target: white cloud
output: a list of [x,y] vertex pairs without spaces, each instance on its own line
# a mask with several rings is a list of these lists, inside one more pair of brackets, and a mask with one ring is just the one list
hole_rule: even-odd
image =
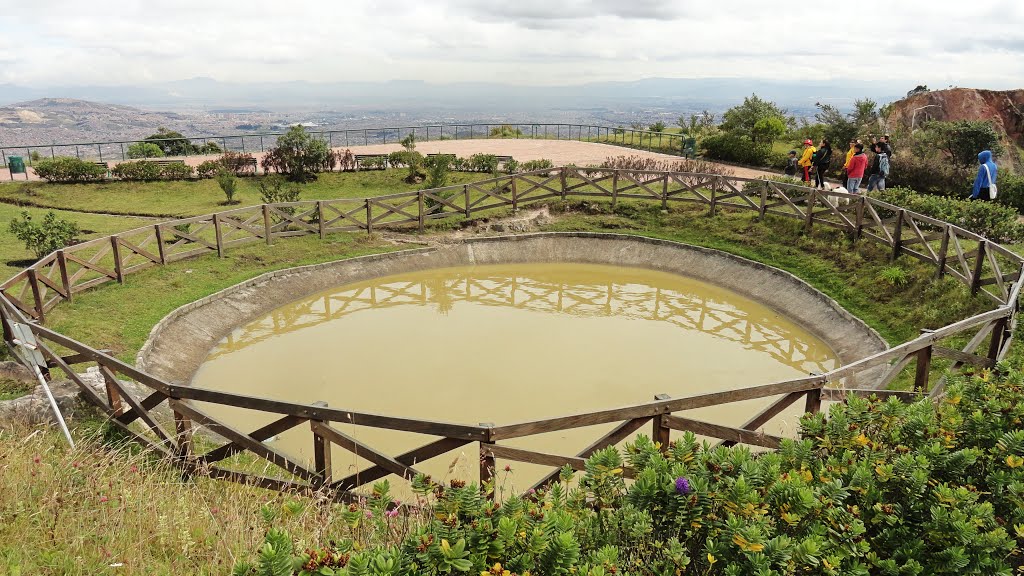
[[398,0],[258,0],[247,2],[183,0],[167,3],[121,0],[36,0],[29,10],[5,10],[0,28],[0,81],[31,86],[82,84],[131,84],[205,76],[228,81],[310,80],[315,81],[422,79],[433,81],[486,81],[519,84],[560,84],[646,77],[738,77],[818,80],[836,78],[906,81],[908,85],[923,83],[1007,87],[1024,79],[1024,2],[980,0],[971,4],[917,0],[878,3],[834,2],[804,6],[749,0],[718,1],[642,0],[516,0],[506,3],[471,0],[424,1]]

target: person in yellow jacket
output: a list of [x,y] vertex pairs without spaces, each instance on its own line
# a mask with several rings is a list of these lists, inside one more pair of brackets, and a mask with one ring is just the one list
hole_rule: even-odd
[[845,157],[845,161],[843,167],[843,176],[841,181],[844,182],[846,181],[849,166],[852,158],[856,152],[855,149],[856,144],[862,143],[859,139],[851,139],[849,142],[849,148],[847,152]]
[[803,181],[809,183],[811,180],[811,167],[813,163],[813,156],[816,150],[811,139],[804,140],[804,148],[803,153],[799,161],[799,165],[803,168]]

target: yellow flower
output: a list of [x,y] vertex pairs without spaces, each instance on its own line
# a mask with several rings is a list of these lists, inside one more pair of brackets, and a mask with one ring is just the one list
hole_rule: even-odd
[[801,471],[801,477],[804,481],[810,483],[813,479],[813,475],[810,471],[805,469]]
[[707,555],[708,562],[712,565],[717,562],[717,560],[713,554],[709,553]]
[[1024,458],[1010,454],[1006,459],[1007,465],[1011,468],[1016,468],[1024,465]]
[[868,445],[869,441],[867,437],[862,433],[854,439],[854,443],[862,447]]

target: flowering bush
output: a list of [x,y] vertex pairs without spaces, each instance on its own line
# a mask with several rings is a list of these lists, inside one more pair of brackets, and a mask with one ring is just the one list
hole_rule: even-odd
[[[1010,370],[952,379],[943,401],[905,404],[897,400],[855,399],[801,419],[801,439],[785,440],[778,451],[755,454],[745,447],[712,447],[687,432],[665,449],[643,436],[625,447],[625,455],[610,447],[587,459],[582,477],[575,486],[568,468],[549,489],[492,503],[477,486],[456,481],[442,487],[421,476],[413,482],[424,508],[409,509],[391,499],[386,482],[378,483],[364,505],[352,505],[345,516],[355,537],[384,544],[366,547],[351,538],[297,554],[288,535],[271,530],[255,564],[239,564],[234,574],[327,575],[399,574],[404,575],[467,574],[489,576],[581,574],[586,576],[688,574],[742,575],[1009,574],[1023,563],[1020,551],[1024,535],[1024,373]],[[414,519],[406,532],[394,532],[396,515]],[[622,476],[627,465],[637,472],[635,482],[628,488]]]

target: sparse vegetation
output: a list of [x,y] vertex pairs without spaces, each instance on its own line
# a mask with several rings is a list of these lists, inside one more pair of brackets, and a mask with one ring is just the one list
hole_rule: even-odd
[[153,143],[147,142],[138,142],[130,145],[127,150],[127,157],[133,159],[156,158],[165,156],[165,154],[159,146]]
[[261,164],[266,172],[274,171],[286,175],[290,180],[298,182],[308,182],[316,179],[318,173],[324,170],[330,159],[331,151],[326,141],[313,137],[301,126],[293,126],[288,132],[277,139],[277,145],[266,153]]
[[41,178],[53,183],[68,183],[91,182],[103,180],[106,175],[106,169],[92,162],[86,161],[73,157],[55,157],[57,158],[40,160],[34,166],[35,173]]
[[225,204],[230,205],[237,203],[234,199],[235,193],[237,189],[238,180],[234,173],[226,169],[222,169],[217,175],[216,177],[218,185],[223,192],[226,198]]
[[28,211],[22,211],[20,217],[11,221],[8,227],[9,231],[39,258],[68,245],[79,234],[80,230],[77,224],[71,221],[60,218],[54,212],[50,211],[40,220],[35,220]]

